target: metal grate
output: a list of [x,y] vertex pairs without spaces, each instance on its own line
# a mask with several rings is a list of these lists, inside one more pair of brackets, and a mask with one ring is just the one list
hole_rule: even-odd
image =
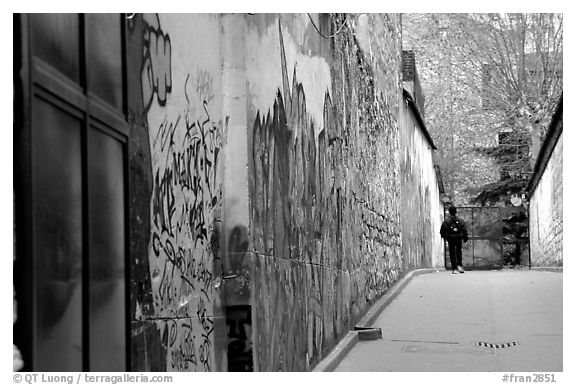
[[499,343],[478,342],[477,341],[474,345],[476,346],[488,348],[493,348],[500,349],[513,347],[519,345],[519,343],[515,341],[511,341],[513,342]]

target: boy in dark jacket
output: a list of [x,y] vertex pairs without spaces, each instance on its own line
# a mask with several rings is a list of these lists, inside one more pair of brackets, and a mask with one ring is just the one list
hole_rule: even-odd
[[449,217],[444,220],[441,226],[440,233],[441,237],[447,241],[448,243],[451,265],[453,274],[464,273],[462,266],[462,242],[466,243],[468,240],[468,233],[465,221],[456,216],[456,207],[452,206],[449,209]]

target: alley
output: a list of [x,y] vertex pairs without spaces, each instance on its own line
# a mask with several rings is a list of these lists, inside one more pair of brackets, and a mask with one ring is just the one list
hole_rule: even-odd
[[[12,188],[13,236],[13,370],[27,372],[307,372],[316,370],[330,355],[349,353],[336,369],[340,371],[443,371],[562,370],[562,327],[563,227],[563,13],[35,13],[13,13],[13,184]],[[383,340],[359,342],[352,351],[337,348],[372,322],[383,331]],[[459,267],[470,270],[465,275],[451,275]]]
[[468,371],[562,371],[562,287],[563,277],[561,273],[520,270],[475,271],[456,276],[444,271],[416,276],[390,305],[384,309],[373,325],[382,329],[382,339],[371,341],[359,341],[337,366],[335,371],[418,371],[441,372]]

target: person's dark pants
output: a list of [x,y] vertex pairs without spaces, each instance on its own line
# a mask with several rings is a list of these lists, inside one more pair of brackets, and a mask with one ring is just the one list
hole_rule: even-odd
[[454,238],[448,240],[448,245],[451,264],[452,270],[457,270],[458,266],[462,266],[462,238]]

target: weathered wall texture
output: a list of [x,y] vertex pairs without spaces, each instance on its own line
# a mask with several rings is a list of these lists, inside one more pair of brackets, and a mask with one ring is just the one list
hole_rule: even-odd
[[[130,112],[131,133],[130,140],[132,370],[212,371],[216,370],[299,371],[313,367],[363,315],[369,305],[385,292],[409,268],[433,264],[435,256],[404,261],[402,257],[399,118],[400,98],[400,19],[398,15],[363,15],[362,22],[363,37],[355,38],[352,29],[359,20],[313,15],[317,25],[328,33],[329,22],[340,31],[334,39],[321,38],[306,14],[196,15],[147,15],[130,22],[129,47],[142,46],[132,59],[141,70],[128,92],[139,106]],[[432,188],[433,181],[425,171],[413,174],[426,179],[422,186]],[[433,202],[438,190],[428,191],[429,200]],[[422,167],[432,166],[422,153]],[[433,232],[434,222],[426,223]],[[413,145],[422,146],[417,137]]]
[[[249,134],[250,202],[251,210],[250,241],[253,287],[252,297],[254,364],[256,370],[305,370],[317,363],[358,320],[369,304],[397,280],[403,269],[400,253],[400,241],[397,119],[391,111],[398,103],[399,27],[397,18],[390,19],[384,27],[392,32],[391,38],[382,44],[389,52],[387,65],[393,76],[383,89],[377,87],[373,63],[358,46],[347,26],[334,39],[333,47],[314,30],[306,15],[283,15],[279,18],[259,15],[250,19],[248,31],[247,84],[251,130]],[[334,21],[338,29],[344,20],[340,19]]]
[[530,199],[530,249],[532,266],[547,267],[556,267],[563,266],[563,163],[562,159],[563,149],[563,136],[561,135],[554,149],[543,174]]
[[403,106],[401,116],[400,145],[401,192],[402,252],[404,267],[408,269],[416,267],[440,267],[444,265],[443,244],[439,234],[442,218],[443,209],[441,205],[436,174],[433,162],[431,144],[425,136],[406,100]]
[[[220,44],[220,16],[213,15],[144,15],[139,26],[134,26],[134,38],[142,38],[141,92],[142,104],[140,133],[131,140],[141,139],[144,144],[132,143],[131,166],[143,173],[151,172],[146,181],[140,181],[140,186],[149,190],[148,210],[132,213],[132,217],[149,225],[149,231],[136,247],[144,254],[133,253],[134,264],[146,267],[135,268],[132,305],[133,370],[204,371],[223,370],[225,346],[215,341],[215,334],[225,334],[224,315],[221,302],[219,242],[222,201],[221,149],[228,119],[222,113],[222,100]],[[134,154],[140,151],[142,160]]]

